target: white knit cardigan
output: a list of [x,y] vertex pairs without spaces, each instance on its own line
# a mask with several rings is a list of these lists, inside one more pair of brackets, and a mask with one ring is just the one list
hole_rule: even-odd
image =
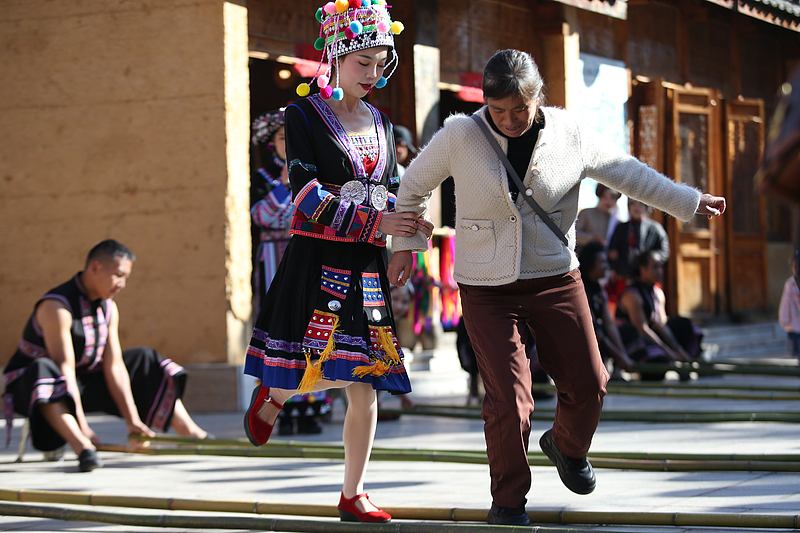
[[[520,193],[515,204],[511,199],[505,169],[477,124],[464,114],[452,115],[405,171],[398,193],[396,210],[425,214],[432,191],[449,176],[454,177],[456,204],[456,235],[454,277],[457,282],[469,285],[500,286],[521,279],[538,278],[563,274],[579,267],[574,250],[580,180],[589,177],[629,196],[668,213],[683,221],[688,221],[696,213],[701,193],[694,188],[674,182],[613,145],[562,108],[544,107],[545,121],[523,181],[528,190]],[[533,197],[567,236],[569,247],[565,246],[533,210],[523,197],[532,191]],[[393,237],[392,251],[427,251],[426,238],[420,231],[413,237]],[[491,130],[503,150],[507,151],[507,139]],[[483,118],[485,107],[478,111]]]

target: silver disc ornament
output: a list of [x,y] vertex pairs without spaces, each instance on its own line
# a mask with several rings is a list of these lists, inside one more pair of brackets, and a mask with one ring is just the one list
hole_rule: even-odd
[[345,183],[340,190],[340,196],[342,200],[348,201],[357,205],[361,204],[366,200],[367,192],[366,188],[362,182],[357,180],[352,180]]
[[382,185],[377,185],[372,189],[371,194],[371,203],[374,208],[382,212],[386,207],[388,202],[388,191],[386,187]]

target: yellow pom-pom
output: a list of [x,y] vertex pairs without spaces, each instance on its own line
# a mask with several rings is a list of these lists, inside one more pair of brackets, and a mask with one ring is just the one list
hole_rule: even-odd
[[336,9],[338,13],[342,13],[346,11],[349,7],[349,1],[347,0],[336,0],[335,5]]
[[310,88],[309,84],[305,83],[302,83],[297,86],[296,92],[300,97],[304,97],[308,95],[310,92]]
[[396,21],[392,23],[391,28],[392,33],[396,35],[400,34],[404,29],[404,26],[402,22]]

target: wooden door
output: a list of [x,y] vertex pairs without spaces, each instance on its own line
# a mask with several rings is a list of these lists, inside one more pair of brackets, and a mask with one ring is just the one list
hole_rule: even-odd
[[[693,89],[665,84],[666,90],[666,174],[675,180],[705,191],[721,191],[723,182],[721,175],[720,107],[715,91],[708,89]],[[719,236],[718,220],[710,220],[706,217],[697,216],[685,224],[672,217],[667,217],[667,230],[669,235],[671,252],[667,271],[670,283],[667,288],[668,313],[697,318],[709,317],[719,313],[723,309],[722,295],[719,287],[725,287],[718,268],[720,249],[718,245]]]
[[727,244],[729,311],[736,315],[746,315],[763,310],[768,306],[768,281],[766,243],[766,213],[763,196],[754,192],[753,178],[763,154],[765,129],[764,124],[764,106],[762,100],[736,100],[725,102],[725,193],[728,203],[728,212],[724,217],[728,237]]

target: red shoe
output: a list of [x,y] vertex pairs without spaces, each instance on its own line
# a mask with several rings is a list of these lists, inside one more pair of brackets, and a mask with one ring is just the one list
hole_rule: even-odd
[[391,521],[391,516],[382,510],[367,512],[363,512],[359,510],[354,505],[356,501],[363,497],[369,502],[368,493],[358,494],[352,498],[345,498],[342,492],[338,508],[341,521],[354,522],[374,522],[383,523]]
[[253,392],[250,405],[245,414],[244,421],[244,426],[245,432],[250,442],[255,446],[260,446],[265,444],[269,440],[275,424],[268,424],[257,416],[257,412],[265,400],[280,410],[284,407],[269,396],[269,387],[259,386]]

